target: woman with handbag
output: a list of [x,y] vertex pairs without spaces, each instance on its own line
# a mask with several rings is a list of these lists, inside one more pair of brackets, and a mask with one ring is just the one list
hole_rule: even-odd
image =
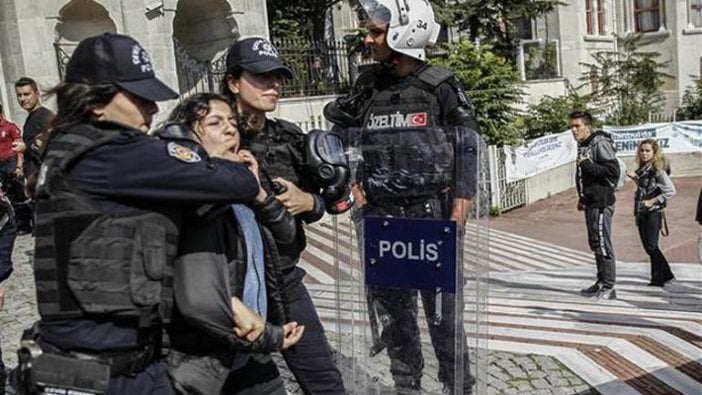
[[647,285],[661,287],[675,278],[665,257],[659,247],[659,238],[665,219],[664,209],[668,200],[676,194],[675,188],[668,174],[668,167],[658,142],[654,139],[647,139],[640,142],[637,150],[636,157],[638,168],[632,177],[637,183],[637,189],[635,197],[634,213],[641,241],[645,251],[649,256],[651,264],[651,282]]

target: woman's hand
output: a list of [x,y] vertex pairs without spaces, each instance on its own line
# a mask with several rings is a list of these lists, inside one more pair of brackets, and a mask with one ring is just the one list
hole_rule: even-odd
[[283,328],[285,336],[282,348],[284,350],[298,343],[302,337],[304,332],[304,326],[300,325],[300,326],[295,322],[291,322],[284,325]]
[[647,208],[651,208],[652,207],[657,203],[657,199],[655,198],[651,198],[653,199],[648,199],[643,202],[645,207]]
[[267,192],[262,188],[260,181],[259,166],[257,161],[254,155],[250,151],[246,150],[241,150],[238,152],[239,162],[245,164],[249,169],[253,173],[257,180],[259,185],[259,191],[255,199],[259,202],[263,202],[267,196]]
[[301,190],[294,184],[289,181],[279,177],[273,180],[274,182],[278,182],[288,189],[281,194],[275,196],[292,215],[296,215],[314,210],[314,199],[312,195]]
[[231,300],[233,316],[235,324],[234,331],[236,335],[252,343],[260,337],[264,331],[266,322],[262,317],[241,302],[241,300],[233,296]]

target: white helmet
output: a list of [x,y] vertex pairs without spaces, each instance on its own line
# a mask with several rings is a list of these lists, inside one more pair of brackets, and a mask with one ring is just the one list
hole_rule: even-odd
[[389,48],[395,51],[423,61],[427,59],[424,47],[435,43],[440,30],[440,25],[435,21],[433,10],[428,0],[358,0],[360,6],[369,20],[379,20],[388,24],[386,39]]

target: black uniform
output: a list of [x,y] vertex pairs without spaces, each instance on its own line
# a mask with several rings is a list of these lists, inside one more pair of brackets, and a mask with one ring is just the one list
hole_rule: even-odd
[[[422,64],[407,76],[395,77],[386,66],[381,65],[359,76],[351,95],[354,99],[336,103],[351,117],[344,117],[353,124],[340,125],[360,127],[364,136],[360,146],[364,157],[359,179],[368,202],[363,208],[363,216],[392,216],[409,218],[450,219],[453,198],[471,199],[477,192],[477,151],[479,143],[478,128],[472,109],[458,80],[449,70]],[[387,346],[391,369],[398,392],[419,390],[424,363],[417,320],[417,291],[413,290],[370,287],[368,295],[372,315],[380,318],[383,346]],[[432,320],[435,315],[436,297],[433,292],[420,291],[431,338],[439,364],[439,379],[451,388],[454,381],[454,369],[456,336],[465,337],[462,328],[456,335],[454,324],[455,295],[443,293],[441,302],[443,319],[438,326]],[[470,393],[474,380],[469,370],[468,350],[463,355],[464,373],[464,393]],[[329,118],[336,109],[324,109]]]
[[303,222],[310,223],[319,220],[324,212],[324,201],[319,194],[320,188],[315,185],[313,176],[306,171],[304,158],[305,136],[298,127],[289,122],[281,120],[267,120],[264,128],[259,134],[242,136],[242,148],[251,150],[258,161],[262,172],[262,186],[271,193],[271,186],[267,179],[281,177],[293,183],[302,190],[312,194],[315,201],[313,211],[299,215],[295,218],[297,227],[296,240],[289,246],[280,250],[283,273],[283,287],[290,319],[305,326],[305,333],[300,342],[282,353],[289,368],[306,394],[340,394],[344,393],[341,375],[333,360],[331,350],[315,308],[310,296],[302,281],[306,272],[296,265],[306,244]]
[[37,170],[41,161],[41,154],[45,147],[41,147],[36,144],[35,140],[40,134],[48,129],[55,115],[53,112],[45,107],[42,106],[29,114],[23,127],[22,137],[27,149],[25,153],[25,174],[28,175]]
[[173,267],[182,213],[192,204],[211,202],[248,202],[256,196],[259,182],[246,167],[217,159],[205,159],[181,145],[160,141],[141,132],[106,122],[97,122],[54,131],[47,150],[38,181],[35,274],[39,312],[41,316],[35,337],[45,352],[71,357],[72,352],[79,351],[111,364],[109,390],[110,394],[169,394],[173,391],[164,367],[159,362],[162,325],[170,320],[173,298]]

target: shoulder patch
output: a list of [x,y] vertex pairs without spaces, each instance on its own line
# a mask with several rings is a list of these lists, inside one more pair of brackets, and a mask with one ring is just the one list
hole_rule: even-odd
[[430,66],[423,69],[417,76],[418,79],[423,82],[434,88],[438,87],[441,83],[445,81],[454,75],[452,71],[443,67],[437,66]]
[[174,142],[169,142],[167,146],[169,156],[173,157],[181,161],[188,163],[196,163],[202,160],[199,154],[188,148],[178,144]]
[[273,120],[280,130],[289,133],[293,135],[303,135],[302,129],[296,124],[286,120],[279,118],[274,118]]

